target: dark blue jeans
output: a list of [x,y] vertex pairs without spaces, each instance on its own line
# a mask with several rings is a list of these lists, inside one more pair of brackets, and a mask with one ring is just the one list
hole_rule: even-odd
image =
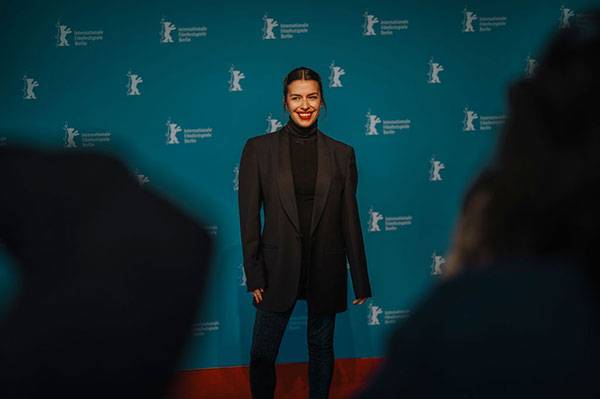
[[[293,308],[285,312],[270,312],[257,309],[253,332],[250,366],[250,384],[253,399],[273,399],[276,381],[275,364],[282,338],[292,312]],[[335,320],[335,314],[322,315],[309,312],[307,330],[309,361],[309,385],[310,399],[328,399],[334,365],[333,339]]]

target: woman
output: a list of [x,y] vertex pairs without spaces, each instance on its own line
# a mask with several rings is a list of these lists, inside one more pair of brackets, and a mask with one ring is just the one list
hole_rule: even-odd
[[[329,137],[318,129],[317,123],[320,110],[324,105],[321,77],[314,71],[303,66],[290,72],[283,81],[284,107],[290,116],[286,126],[274,133],[250,138],[243,149],[239,174],[239,209],[243,252],[248,291],[252,292],[254,305],[257,309],[253,335],[250,366],[250,382],[253,398],[272,398],[275,390],[275,361],[284,331],[297,299],[306,299],[308,307],[309,384],[311,398],[327,398],[333,371],[333,334],[336,314],[347,309],[347,279],[346,256],[349,262],[355,296],[354,304],[363,304],[371,293],[356,197],[357,173],[355,157],[353,148]],[[261,206],[264,211],[264,228],[261,232]]]

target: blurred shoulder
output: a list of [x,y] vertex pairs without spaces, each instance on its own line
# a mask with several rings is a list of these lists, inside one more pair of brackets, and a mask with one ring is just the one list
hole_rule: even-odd
[[258,148],[262,145],[268,144],[276,141],[276,139],[278,132],[271,132],[273,133],[269,133],[257,135],[250,137],[246,140],[246,146],[250,145]]
[[326,140],[330,148],[337,153],[341,154],[345,156],[350,156],[354,152],[354,148],[352,146],[334,138],[322,132],[321,132]]

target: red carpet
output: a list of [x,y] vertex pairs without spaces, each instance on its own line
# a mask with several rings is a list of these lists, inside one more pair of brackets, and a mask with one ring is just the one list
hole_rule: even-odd
[[[247,367],[230,367],[226,368],[203,369],[190,371],[183,371],[178,374],[170,399],[243,399],[250,398]],[[343,399],[350,398],[367,380],[381,360],[380,358],[365,358],[361,359],[340,359],[336,360],[330,396],[331,399]],[[308,398],[307,373],[307,363],[292,363],[290,364],[281,364],[277,366],[277,383],[276,398],[295,399],[304,399]]]

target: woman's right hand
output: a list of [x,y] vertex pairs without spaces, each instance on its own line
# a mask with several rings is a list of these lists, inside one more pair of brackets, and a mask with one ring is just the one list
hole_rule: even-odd
[[261,302],[262,300],[262,293],[265,291],[261,288],[253,291],[252,294],[257,304]]

